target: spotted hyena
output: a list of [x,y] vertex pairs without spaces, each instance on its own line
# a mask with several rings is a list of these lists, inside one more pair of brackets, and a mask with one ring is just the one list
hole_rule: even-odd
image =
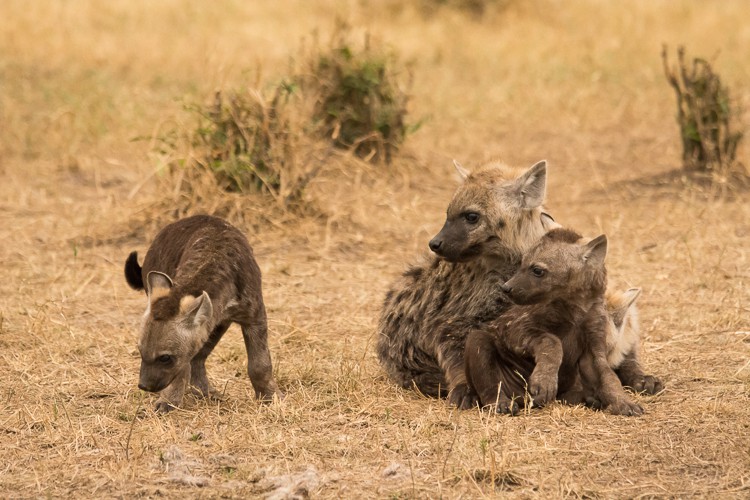
[[399,385],[435,397],[447,396],[450,402],[462,408],[469,408],[475,403],[466,381],[463,355],[466,335],[499,316],[511,304],[499,287],[516,271],[523,254],[556,224],[542,208],[546,184],[546,162],[542,161],[525,170],[515,169],[499,163],[491,163],[470,174],[456,163],[463,180],[448,207],[444,226],[428,245],[435,255],[423,263],[411,267],[387,292],[378,324],[377,354],[389,377]]
[[465,351],[466,373],[470,388],[477,394],[480,405],[494,407],[497,411],[515,413],[519,403],[526,404],[529,397],[535,406],[543,405],[558,398],[575,403],[592,400],[617,415],[641,415],[643,409],[627,396],[607,357],[612,352],[608,345],[610,318],[605,304],[607,238],[603,235],[583,244],[579,233],[566,229],[554,229],[545,235],[524,257],[519,270],[501,287],[514,304],[484,329],[471,332],[467,338]]
[[[457,189],[448,207],[446,221],[442,229],[428,244],[434,256],[410,268],[388,290],[381,311],[378,326],[377,355],[390,379],[405,388],[412,388],[432,397],[448,397],[450,402],[462,408],[469,408],[476,402],[466,384],[463,355],[466,335],[496,318],[511,305],[498,286],[515,272],[525,251],[532,247],[546,232],[559,226],[545,211],[542,205],[546,187],[546,161],[541,161],[526,170],[509,167],[501,163],[491,162],[471,173],[455,163],[463,182]],[[636,355],[629,354],[618,368],[618,374],[626,385],[652,393],[662,386],[655,377],[643,374]],[[637,314],[632,304],[631,313]],[[617,317],[614,307],[612,317]]]
[[248,358],[248,373],[258,398],[267,400],[279,393],[272,374],[271,356],[268,349],[266,315],[261,289],[261,274],[246,237],[237,229],[221,219],[209,216],[193,216],[168,225],[159,232],[148,251],[142,267],[138,263],[137,252],[130,253],[125,265],[126,280],[133,289],[146,291],[148,300],[138,347],[142,357],[138,387],[144,390],[161,393],[156,405],[157,412],[166,412],[180,405],[185,391],[190,385],[205,397],[216,395],[206,376],[205,361],[231,324],[237,322],[241,327]]
[[623,292],[615,291],[607,293],[606,299],[609,321],[609,334],[607,340],[608,352],[607,356],[609,363],[614,369],[623,384],[636,392],[643,392],[647,394],[656,394],[664,388],[660,379],[655,376],[645,374],[640,362],[639,355],[640,333],[638,311],[635,303],[641,292],[641,288],[631,288]]

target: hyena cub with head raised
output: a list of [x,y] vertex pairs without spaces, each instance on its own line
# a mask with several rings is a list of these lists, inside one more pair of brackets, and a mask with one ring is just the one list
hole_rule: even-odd
[[281,395],[273,378],[271,358],[267,344],[267,323],[261,288],[261,274],[248,241],[240,231],[222,219],[209,216],[193,216],[168,225],[158,233],[147,253],[142,267],[138,265],[137,252],[132,252],[125,263],[125,278],[132,288],[146,291],[148,302],[138,346],[141,356],[139,389],[161,393],[156,405],[156,411],[165,412],[179,406],[189,384],[205,397],[217,395],[207,378],[204,362],[231,324],[236,321],[241,327],[248,358],[248,373],[258,398],[269,401],[275,394]]
[[442,229],[430,242],[429,247],[436,255],[428,263],[411,267],[387,292],[378,326],[377,354],[389,377],[402,387],[414,388],[431,397],[448,396],[451,403],[463,408],[472,407],[475,400],[466,382],[463,355],[466,336],[506,310],[510,303],[498,286],[511,276],[521,261],[521,256],[555,223],[542,210],[546,181],[546,161],[541,161],[524,172],[494,162],[471,174],[456,164],[464,180],[448,206],[446,221]]
[[[517,399],[523,402],[524,393],[531,395],[534,405],[543,405],[560,397],[571,402],[579,402],[589,397],[597,400],[612,413],[623,415],[641,415],[641,407],[629,399],[607,359],[608,315],[605,303],[606,281],[605,259],[607,248],[607,237],[602,235],[584,244],[580,243],[581,235],[567,229],[554,229],[548,233],[524,257],[519,269],[502,287],[514,304],[487,328],[473,332],[467,338],[465,355],[467,379],[482,406],[496,406],[497,411],[515,413]],[[580,373],[581,388],[577,388]]]

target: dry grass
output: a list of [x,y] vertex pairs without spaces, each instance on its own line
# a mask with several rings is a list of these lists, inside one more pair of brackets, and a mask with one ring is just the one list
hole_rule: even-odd
[[[745,192],[729,197],[670,175],[682,162],[672,94],[661,73],[660,47],[688,42],[708,54],[721,51],[714,66],[747,110],[750,38],[744,2],[578,2],[565,4],[541,0],[486,11],[480,20],[450,8],[425,17],[420,3],[390,2],[368,10],[361,2],[208,2],[167,0],[149,5],[118,0],[30,3],[13,0],[0,3],[0,121],[0,256],[4,277],[0,285],[0,378],[4,411],[0,413],[0,489],[5,497],[336,497],[693,497],[746,498],[750,489],[750,338],[748,287],[750,211]],[[613,282],[643,287],[644,364],[667,382],[663,395],[638,398],[648,412],[641,418],[626,418],[558,405],[513,418],[458,411],[391,386],[384,378],[372,350],[377,313],[387,284],[425,249],[429,237],[439,229],[454,184],[451,157],[469,166],[492,154],[518,165],[550,160],[549,206],[557,219],[589,234],[606,232],[612,241],[609,260]],[[412,116],[429,118],[384,175],[341,155],[309,187],[311,214],[300,218],[279,210],[271,200],[209,191],[186,201],[159,172],[148,144],[130,140],[186,120],[177,100],[207,98],[218,88],[239,88],[248,76],[283,68],[304,34],[331,28],[331,20],[342,11],[355,28],[376,33],[414,64]],[[190,400],[183,409],[161,418],[150,412],[155,398],[137,391],[136,329],[145,299],[128,289],[122,276],[124,257],[133,249],[144,251],[159,226],[179,215],[207,210],[221,212],[249,233],[263,271],[275,369],[287,399],[265,407],[253,400],[239,333],[233,328],[209,360],[209,376],[227,395],[221,404]],[[738,157],[748,166],[746,149]]]

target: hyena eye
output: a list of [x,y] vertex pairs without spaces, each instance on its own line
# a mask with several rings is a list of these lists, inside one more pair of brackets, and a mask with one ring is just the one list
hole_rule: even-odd
[[464,215],[465,219],[468,223],[473,224],[477,223],[479,219],[479,214],[474,212],[469,212]]
[[156,362],[166,365],[171,364],[173,360],[173,356],[167,354],[163,354],[156,358]]
[[540,278],[544,276],[546,274],[546,270],[542,268],[537,266],[533,266],[531,269],[532,274],[536,277]]

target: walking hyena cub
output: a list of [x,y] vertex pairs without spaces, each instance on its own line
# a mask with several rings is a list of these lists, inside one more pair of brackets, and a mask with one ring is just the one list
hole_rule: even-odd
[[522,255],[555,223],[542,209],[546,183],[546,161],[541,161],[524,172],[493,162],[471,174],[455,164],[464,179],[449,205],[445,225],[428,245],[436,255],[425,264],[413,266],[387,292],[378,326],[377,354],[389,377],[403,387],[417,389],[424,394],[433,397],[448,396],[451,403],[463,408],[470,408],[476,402],[466,382],[463,353],[466,336],[506,310],[510,303],[498,285],[510,277],[520,263]]
[[132,288],[146,291],[148,300],[138,347],[141,355],[139,389],[160,393],[155,410],[166,412],[180,405],[186,388],[191,384],[204,398],[217,395],[207,379],[205,361],[230,325],[236,321],[241,327],[248,358],[248,373],[258,398],[268,400],[279,393],[272,374],[271,356],[268,349],[266,316],[261,289],[261,274],[248,241],[240,231],[221,219],[209,216],[193,216],[168,225],[158,233],[147,253],[142,268],[138,265],[137,252],[132,252],[125,263],[125,278]]
[[593,398],[612,413],[622,415],[641,415],[642,408],[629,399],[607,359],[608,315],[605,303],[606,281],[605,259],[607,248],[607,237],[602,235],[584,244],[580,243],[580,235],[568,229],[554,229],[548,233],[524,257],[519,269],[502,287],[515,304],[485,329],[473,332],[467,337],[465,358],[467,379],[482,406],[495,405],[497,411],[515,413],[517,399],[523,402],[523,396],[527,391],[535,405],[543,405],[560,397],[571,402],[579,402],[586,398]]
[[638,355],[640,338],[640,333],[638,321],[638,313],[635,303],[641,292],[641,288],[631,288],[624,292],[608,292],[606,296],[606,303],[609,319],[609,334],[607,340],[608,352],[607,356],[609,364],[615,371],[623,384],[637,392],[644,392],[648,394],[655,394],[663,390],[663,384],[657,377],[645,374],[640,364]]

